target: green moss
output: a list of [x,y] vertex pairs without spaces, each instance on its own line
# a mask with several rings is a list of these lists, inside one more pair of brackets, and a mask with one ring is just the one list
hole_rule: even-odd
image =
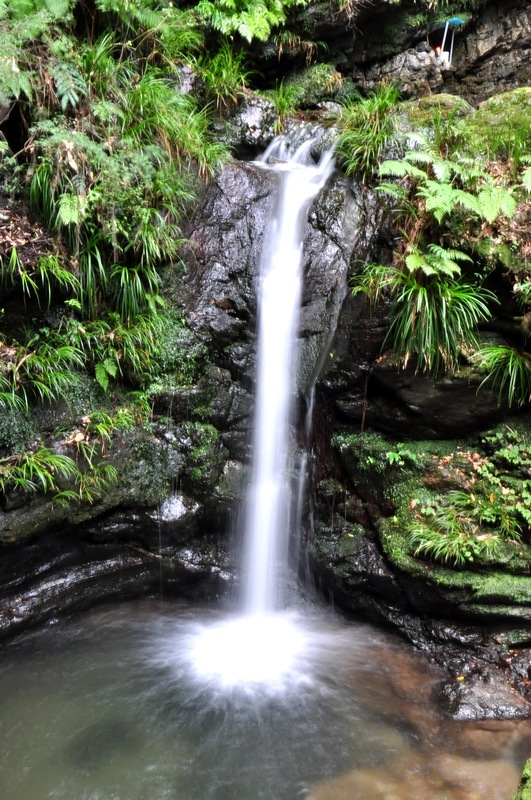
[[524,768],[518,791],[513,800],[531,800],[531,758],[527,760]]
[[339,540],[339,554],[341,558],[349,559],[357,554],[360,546],[361,537],[366,536],[366,532],[363,526],[358,524],[352,526],[349,532]]
[[88,373],[73,372],[67,386],[65,386],[63,397],[67,404],[71,410],[74,417],[85,414],[91,409],[99,406],[102,402],[104,398],[104,394],[98,383]]
[[343,86],[343,77],[332,64],[314,64],[297,73],[292,75],[286,79],[286,86],[293,89],[292,98],[295,105],[300,108],[311,108],[316,106],[320,103],[335,97]]
[[339,428],[332,438],[332,445],[344,454],[347,450],[361,472],[368,473],[383,473],[389,466],[386,456],[389,446],[388,441],[379,433],[372,431],[353,434],[350,428]]
[[491,158],[512,156],[515,150],[520,151],[527,148],[531,137],[531,87],[523,87],[491,97],[473,114],[469,115],[460,124],[467,150],[473,154],[483,153]]
[[386,557],[393,566],[399,570],[412,575],[422,575],[426,567],[416,559],[410,555],[408,538],[401,524],[398,515],[394,517],[380,520],[378,527],[379,535],[382,548]]
[[211,478],[221,471],[220,449],[217,429],[211,424],[199,422],[188,422],[183,425],[183,429],[190,438],[191,446],[187,460],[186,471],[190,479],[194,481],[200,481]]
[[160,340],[157,346],[157,362],[161,372],[168,383],[172,381],[178,386],[188,386],[196,382],[203,372],[208,360],[208,351],[205,344],[197,340],[188,327],[184,316],[176,309],[169,309],[161,317],[161,329]]
[[34,416],[15,409],[4,409],[0,415],[0,450],[8,454],[19,453],[23,452],[34,442],[38,435],[37,430],[37,425]]
[[182,458],[171,442],[163,441],[144,430],[136,432],[129,444],[130,450],[126,448],[123,454],[118,455],[119,484],[116,491],[133,504],[151,506],[163,500],[167,495],[172,482],[179,474],[182,468]]
[[439,120],[447,121],[461,119],[472,113],[473,109],[463,98],[443,93],[444,94],[430,95],[419,99],[401,103],[399,107],[399,114],[406,119],[410,127],[415,130],[424,127],[432,128],[435,122]]
[[[464,591],[468,599],[478,603],[499,603],[531,604],[531,548],[527,542],[525,504],[529,455],[529,424],[520,418],[512,425],[503,425],[484,435],[465,441],[422,441],[395,443],[372,431],[356,436],[347,429],[338,431],[332,439],[352,480],[365,481],[378,502],[378,494],[392,504],[394,515],[379,522],[379,536],[385,556],[396,569],[417,576],[449,592]],[[420,521],[427,524],[448,506],[449,490],[455,492],[461,504],[455,518],[467,531],[474,520],[479,544],[484,544],[480,534],[485,534],[485,548],[474,548],[473,564],[467,563],[460,568],[435,561],[427,556],[414,556],[414,547],[408,531],[418,529]],[[518,541],[519,529],[523,535],[522,541]],[[465,517],[468,513],[471,521],[469,526]],[[487,547],[496,538],[498,544]]]

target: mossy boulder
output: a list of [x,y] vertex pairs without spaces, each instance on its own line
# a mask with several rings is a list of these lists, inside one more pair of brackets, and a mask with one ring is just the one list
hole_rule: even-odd
[[315,107],[322,103],[336,98],[343,88],[345,80],[332,64],[321,63],[312,65],[289,76],[286,81],[286,86],[292,87],[292,100],[294,105],[302,109]]
[[525,765],[517,794],[514,796],[513,800],[531,800],[531,758],[527,760]]
[[475,113],[466,117],[461,124],[461,129],[463,133],[467,149],[474,154],[483,153],[492,158],[498,156],[506,157],[521,153],[526,149],[531,138],[531,87],[522,87],[492,97],[482,103]]
[[399,104],[398,114],[403,128],[417,130],[423,127],[433,129],[435,123],[461,119],[474,112],[472,106],[464,99],[455,95],[444,93],[438,93]]
[[[335,488],[331,501],[326,494],[327,483],[322,482],[323,535],[332,549],[319,542],[315,552],[327,561],[327,569],[335,563],[340,583],[348,582],[350,572],[355,585],[359,585],[359,528],[363,524],[367,536],[373,540],[376,530],[380,550],[387,566],[397,577],[409,605],[421,614],[494,624],[506,619],[513,628],[531,620],[531,549],[529,539],[530,522],[527,499],[531,486],[529,475],[531,432],[523,418],[468,440],[396,442],[378,433],[353,434],[347,426],[340,427],[332,439],[348,490]],[[328,520],[334,512],[337,516],[331,527]]]

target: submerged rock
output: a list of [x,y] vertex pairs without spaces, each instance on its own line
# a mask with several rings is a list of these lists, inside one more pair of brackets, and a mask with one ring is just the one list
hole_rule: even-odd
[[516,719],[529,717],[531,710],[530,703],[517,694],[491,670],[482,670],[481,676],[476,675],[471,677],[459,676],[455,680],[443,683],[439,688],[438,697],[443,706],[452,717],[457,720],[500,719]]

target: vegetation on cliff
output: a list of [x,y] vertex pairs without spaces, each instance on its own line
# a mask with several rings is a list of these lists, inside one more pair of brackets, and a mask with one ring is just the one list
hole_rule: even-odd
[[[1,495],[17,490],[53,492],[55,500],[93,499],[93,489],[103,491],[116,474],[94,458],[94,448],[109,449],[113,437],[123,428],[124,410],[130,421],[145,418],[152,386],[174,387],[193,380],[205,349],[192,343],[173,293],[174,277],[182,271],[183,225],[204,182],[230,157],[227,149],[213,133],[213,125],[245,88],[249,73],[244,41],[267,38],[273,27],[283,24],[288,9],[302,0],[179,3],[114,0],[16,0],[0,3],[0,158],[2,242],[0,246],[0,408],[4,412],[0,448]],[[35,407],[66,400],[70,409],[67,431],[52,431],[36,422]],[[76,402],[78,384],[87,373],[95,383],[85,403]],[[11,411],[16,412],[18,435],[11,429]],[[104,433],[98,420],[104,415],[107,421]]]
[[[471,114],[433,99],[412,109],[399,102],[400,86],[385,84],[364,96],[333,64],[307,64],[327,48],[282,28],[290,12],[302,12],[308,4],[297,0],[232,1],[167,3],[154,0],[17,0],[0,3],[1,225],[0,407],[5,411],[0,431],[2,489],[50,490],[58,498],[92,497],[80,477],[89,474],[100,491],[116,476],[103,470],[105,457],[127,418],[129,430],[148,416],[154,394],[192,383],[209,356],[192,338],[174,295],[185,245],[186,219],[205,183],[231,156],[220,135],[223,123],[255,82],[274,99],[280,128],[297,106],[320,116],[320,105],[334,98],[342,103],[325,114],[339,129],[338,153],[345,172],[368,187],[379,183],[382,200],[394,208],[392,219],[398,238],[391,263],[370,265],[354,286],[373,302],[386,295],[392,303],[388,341],[402,365],[413,362],[420,371],[457,371],[466,362],[484,370],[486,385],[497,385],[502,403],[526,405],[531,391],[531,371],[527,343],[531,281],[527,265],[530,172],[525,119],[516,120],[517,107],[512,106],[514,136],[502,140],[484,120],[484,107]],[[259,50],[264,60],[269,49],[277,60],[289,53],[297,67],[286,81],[260,75],[254,57]],[[70,410],[44,422],[34,409],[66,403]],[[358,4],[338,0],[336,14],[347,21],[354,17]],[[67,479],[53,461],[57,454],[70,459],[72,474]],[[436,13],[450,12],[450,5],[440,5]],[[423,14],[434,4],[418,4]]]
[[[394,138],[395,146],[407,142],[400,159],[373,158],[370,169],[388,180],[376,186],[395,206],[394,217],[399,237],[392,264],[369,264],[354,281],[354,293],[363,292],[373,306],[385,295],[391,298],[390,327],[385,346],[392,348],[404,368],[413,357],[417,369],[434,373],[453,371],[468,360],[486,372],[485,383],[498,386],[501,401],[513,405],[527,405],[531,399],[531,358],[528,350],[531,273],[528,268],[528,238],[522,235],[522,221],[528,218],[531,183],[530,157],[520,123],[520,139],[505,140],[505,150],[493,130],[494,142],[488,138],[483,124],[484,148],[479,153],[473,148],[477,141],[476,127],[468,118],[456,120],[457,105],[446,117],[442,105],[430,104],[431,115],[423,119],[424,131],[400,133],[398,124],[399,112],[395,104],[393,118],[387,108],[385,118],[394,122],[379,145],[380,150]],[[377,104],[378,92],[373,94],[372,125],[374,141],[380,137],[383,103]],[[506,341],[489,340],[480,334],[483,329],[506,333]],[[344,151],[353,133],[348,125],[340,139]],[[347,169],[357,168],[356,158],[345,154]],[[379,93],[384,100],[389,93],[386,86]]]

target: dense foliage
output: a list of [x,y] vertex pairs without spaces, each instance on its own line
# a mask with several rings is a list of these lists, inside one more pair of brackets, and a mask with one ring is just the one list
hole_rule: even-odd
[[[193,382],[206,358],[205,347],[194,345],[172,290],[180,272],[186,219],[203,184],[230,156],[217,131],[256,79],[265,90],[248,43],[266,42],[276,61],[285,53],[307,63],[301,72],[278,79],[265,92],[276,108],[278,131],[297,108],[315,110],[322,100],[336,99],[342,107],[334,122],[338,131],[338,161],[346,173],[366,188],[376,186],[390,209],[397,240],[391,263],[368,265],[353,286],[374,304],[384,296],[390,301],[390,325],[385,347],[394,351],[400,366],[437,373],[471,364],[484,371],[484,387],[494,387],[503,403],[525,405],[531,397],[530,319],[531,287],[527,250],[520,234],[530,212],[531,171],[525,124],[512,126],[513,136],[495,137],[435,105],[421,125],[406,124],[398,86],[386,83],[364,95],[331,64],[308,65],[326,45],[304,40],[284,27],[288,14],[303,9],[307,0],[200,0],[178,3],[157,0],[0,0],[0,171],[0,221],[6,234],[0,244],[0,408],[5,416],[0,428],[0,492],[16,487],[52,492],[59,498],[94,496],[78,476],[111,481],[112,471],[102,472],[101,454],[125,423],[133,426],[146,415],[153,392]],[[38,404],[66,402],[71,410],[69,429],[52,435],[35,424],[33,410]],[[334,0],[337,15],[348,24],[357,15],[358,0]],[[77,477],[64,462],[54,464],[58,439],[79,471]],[[452,3],[421,3],[426,14],[449,12]],[[485,339],[485,334],[503,328],[504,339]],[[79,390],[88,374],[92,391]]]
[[[1,221],[7,232],[0,247],[0,411],[18,413],[20,437],[11,437],[1,430],[0,496],[13,489],[52,492],[60,502],[76,497],[90,501],[115,475],[95,458],[97,444],[111,446],[112,432],[122,428],[124,407],[130,419],[142,419],[153,384],[170,386],[193,380],[195,366],[205,353],[191,346],[185,320],[165,298],[179,270],[183,224],[203,182],[229,158],[229,151],[213,134],[213,125],[246,88],[249,75],[243,44],[256,38],[263,40],[286,19],[289,9],[305,0],[226,0],[178,4],[153,0],[0,0],[0,104],[6,135],[0,136]],[[31,421],[35,404],[64,401],[76,396],[78,380],[88,371],[101,391],[72,413],[73,432],[61,438],[71,456],[58,455]],[[94,421],[106,414],[106,434]]]
[[[529,326],[526,311],[531,299],[531,280],[526,251],[522,253],[521,220],[528,216],[531,179],[527,153],[513,148],[500,152],[472,153],[464,121],[456,121],[454,113],[445,118],[437,107],[425,132],[400,134],[396,123],[398,108],[388,103],[389,86],[383,86],[370,100],[360,100],[357,125],[349,124],[350,109],[343,123],[340,146],[348,170],[371,176],[378,167],[380,177],[389,179],[376,186],[394,207],[394,217],[399,237],[392,264],[369,264],[354,281],[354,293],[364,293],[373,305],[385,295],[391,299],[391,317],[386,346],[391,347],[404,368],[413,359],[417,369],[434,373],[456,369],[468,359],[487,374],[482,385],[498,387],[501,402],[523,406],[531,400],[531,356],[528,351]],[[500,316],[507,319],[503,324],[507,342],[484,341],[482,331],[501,329]],[[363,108],[374,152],[359,141]],[[403,151],[401,158],[381,161],[380,153],[392,143]],[[502,288],[511,282],[513,291],[500,309],[500,291],[494,292],[486,286]],[[357,145],[348,149],[353,138]]]

